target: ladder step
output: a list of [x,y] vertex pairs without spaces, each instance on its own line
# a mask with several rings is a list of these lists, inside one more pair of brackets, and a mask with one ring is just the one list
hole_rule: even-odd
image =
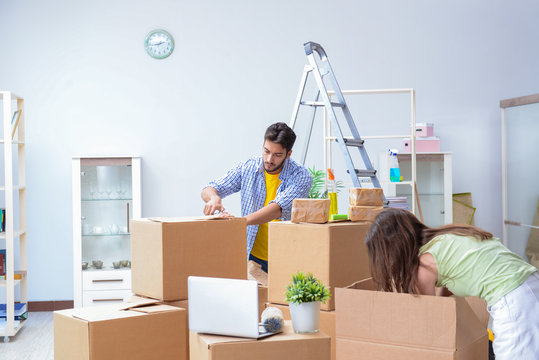
[[[344,142],[347,145],[345,146],[359,147],[363,147],[364,142],[365,141],[361,139],[349,138],[343,138]],[[337,141],[338,143],[338,138]]]
[[[357,177],[376,177],[376,174],[377,170],[366,170],[354,169]],[[349,173],[348,169],[347,172]]]
[[[311,106],[320,107],[325,106],[325,103],[323,102],[311,101],[301,101],[301,105]],[[343,107],[346,105],[342,103],[332,102],[331,103],[332,107]]]

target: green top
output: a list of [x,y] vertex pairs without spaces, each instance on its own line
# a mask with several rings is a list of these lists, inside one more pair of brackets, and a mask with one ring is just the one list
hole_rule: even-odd
[[508,293],[523,283],[529,275],[537,271],[535,267],[527,263],[518,256],[510,251],[496,238],[481,241],[475,237],[450,234],[444,234],[435,237],[420,248],[419,254],[429,253],[433,255],[438,269],[437,287],[444,286],[456,296],[476,296],[486,300],[488,305],[492,305]]

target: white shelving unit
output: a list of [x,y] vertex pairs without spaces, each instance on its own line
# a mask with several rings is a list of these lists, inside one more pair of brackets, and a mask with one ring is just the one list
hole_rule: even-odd
[[[6,280],[0,280],[0,289],[5,288],[7,319],[0,319],[0,336],[4,336],[4,342],[8,342],[10,337],[16,335],[23,325],[24,321],[15,320],[14,313],[15,291],[18,286],[20,293],[20,302],[27,303],[27,278],[26,273],[27,263],[26,258],[27,250],[26,227],[26,204],[25,143],[24,99],[8,91],[0,91],[0,98],[2,102],[3,136],[0,142],[3,146],[3,159],[4,183],[0,190],[3,194],[6,214],[5,232],[0,233],[0,246],[5,242],[6,256]],[[12,138],[13,127],[12,120],[16,111],[20,111],[16,133],[16,138]],[[19,270],[15,271],[15,242],[18,238],[19,244]],[[15,273],[20,274],[21,279],[14,279]],[[15,176],[18,183],[14,185],[14,174]],[[18,228],[15,229],[16,220],[18,220]],[[14,213],[18,207],[18,217]]]
[[[418,216],[417,207],[417,199],[413,190],[416,182],[416,136],[415,132],[416,124],[415,99],[415,90],[412,88],[401,88],[397,89],[382,89],[360,90],[342,90],[343,95],[347,95],[400,94],[410,94],[410,134],[395,134],[366,136],[361,135],[362,140],[377,139],[400,139],[411,138],[411,152],[409,156],[411,156],[411,172],[409,180],[401,183],[409,187],[411,192],[411,211]],[[331,121],[324,111],[324,169],[332,168],[332,143],[337,138],[332,135],[332,126]],[[331,91],[327,93],[332,97],[335,93]]]
[[[121,265],[115,269],[112,262],[130,261],[130,236],[129,219],[141,217],[141,158],[129,156],[112,156],[110,157],[73,157],[72,162],[73,211],[74,287],[74,307],[83,307],[122,302],[131,297],[131,275],[130,266]],[[94,259],[102,261],[102,267],[93,266]],[[87,262],[88,267],[82,270],[82,262]]]

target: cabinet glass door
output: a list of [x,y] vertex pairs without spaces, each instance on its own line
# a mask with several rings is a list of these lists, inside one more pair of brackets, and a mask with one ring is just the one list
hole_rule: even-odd
[[[81,226],[82,242],[81,247],[82,253],[83,271],[92,271],[122,269],[130,268],[130,237],[129,220],[133,217],[132,182],[132,172],[131,159],[81,159]],[[86,262],[88,267],[84,269]]]
[[[428,226],[433,227],[437,227],[445,224],[444,184],[444,154],[416,154],[416,160],[417,188],[419,197],[419,201],[424,219],[424,223]],[[411,164],[410,155],[402,154],[398,155],[401,174],[405,180],[411,179]],[[397,196],[406,196],[410,205],[411,203],[412,186],[399,186],[397,192]]]
[[528,260],[536,267],[539,263],[539,229],[532,226],[539,226],[539,187],[537,183],[539,176],[539,161],[537,157],[537,149],[539,129],[539,94],[527,97],[533,103],[527,103],[526,97],[514,99],[514,105],[510,104],[505,110],[505,117],[502,130],[505,138],[504,151],[504,203],[504,241],[509,248],[523,258]]

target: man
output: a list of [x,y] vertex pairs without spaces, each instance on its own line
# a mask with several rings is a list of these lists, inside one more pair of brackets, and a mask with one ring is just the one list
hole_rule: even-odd
[[247,219],[247,253],[249,259],[261,265],[263,271],[267,273],[268,261],[268,222],[274,220],[290,220],[293,198],[306,198],[312,185],[312,178],[308,170],[298,164],[290,158],[296,137],[294,131],[284,123],[280,122],[268,127],[264,137],[263,152],[262,157],[251,158],[228,171],[226,175],[215,181],[210,182],[203,190],[201,196],[205,202],[204,215],[211,215],[217,212],[223,212],[224,208],[221,199],[236,192],[241,191],[241,214]]

